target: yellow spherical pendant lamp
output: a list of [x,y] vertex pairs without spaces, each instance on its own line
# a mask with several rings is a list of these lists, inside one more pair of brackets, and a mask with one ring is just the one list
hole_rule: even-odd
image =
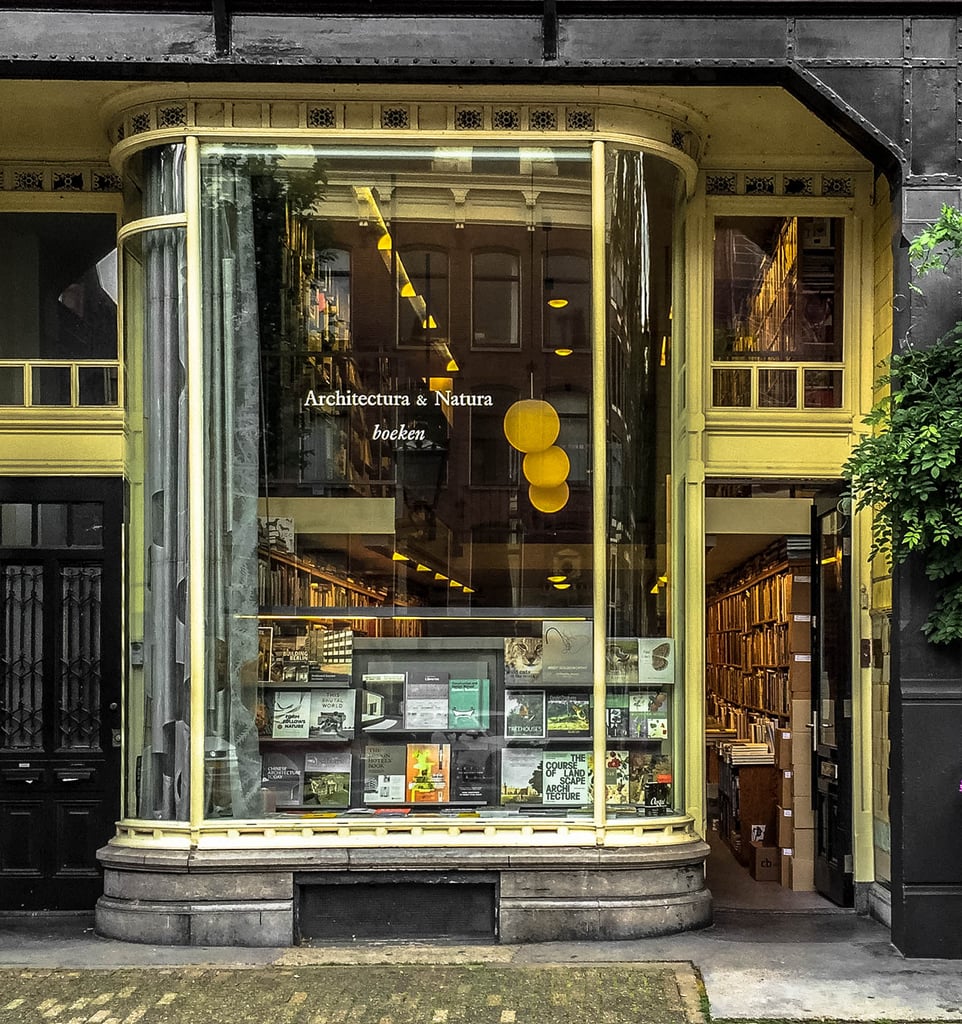
[[531,485],[529,489],[529,499],[533,507],[539,511],[550,514],[560,511],[567,503],[569,496],[569,488],[567,483],[563,483],[559,486],[548,488]]
[[566,481],[570,468],[570,461],[565,451],[559,447],[554,445],[541,452],[531,452],[525,455],[522,466],[524,475],[529,482],[537,487],[547,489],[556,488]]
[[552,446],[560,433],[560,421],[557,411],[548,402],[534,399],[525,399],[514,403],[506,412],[503,425],[505,435],[510,444],[519,451],[527,453],[544,451]]

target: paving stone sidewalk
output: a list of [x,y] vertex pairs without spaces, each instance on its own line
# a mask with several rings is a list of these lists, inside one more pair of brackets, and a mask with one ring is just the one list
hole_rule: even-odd
[[546,964],[519,966],[500,963],[384,965],[365,963],[284,967],[163,967],[104,970],[0,970],[0,1024],[248,1024],[568,1024],[704,1024],[694,969],[684,964]]

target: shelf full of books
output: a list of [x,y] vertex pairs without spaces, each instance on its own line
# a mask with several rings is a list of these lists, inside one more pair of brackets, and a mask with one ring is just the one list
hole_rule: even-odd
[[790,559],[787,542],[778,542],[716,583],[707,602],[706,685],[708,693],[730,703],[785,719],[790,713],[792,699],[810,688],[811,639],[811,580],[809,560],[800,558],[799,543],[793,542]]
[[596,785],[603,785],[610,812],[654,816],[670,813],[675,802],[672,766],[674,651],[668,638],[626,638],[611,642],[605,705],[606,754],[604,766],[594,765],[591,622],[544,621],[540,634],[526,637],[392,638],[349,637],[349,631],[313,627],[310,637],[292,639],[270,626],[261,626],[262,655],[255,717],[259,739],[264,813],[336,816],[343,814],[401,815],[423,813],[486,815],[591,812]]

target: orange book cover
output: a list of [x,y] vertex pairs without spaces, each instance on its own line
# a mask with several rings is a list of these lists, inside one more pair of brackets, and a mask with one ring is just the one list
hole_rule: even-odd
[[408,803],[443,803],[450,801],[450,767],[451,761],[450,744],[408,744],[406,773],[408,796]]

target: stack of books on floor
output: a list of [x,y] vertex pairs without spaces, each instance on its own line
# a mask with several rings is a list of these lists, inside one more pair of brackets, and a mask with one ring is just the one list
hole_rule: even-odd
[[747,765],[773,765],[775,761],[774,753],[771,747],[765,743],[743,742],[722,744],[722,757],[728,763],[736,766]]

